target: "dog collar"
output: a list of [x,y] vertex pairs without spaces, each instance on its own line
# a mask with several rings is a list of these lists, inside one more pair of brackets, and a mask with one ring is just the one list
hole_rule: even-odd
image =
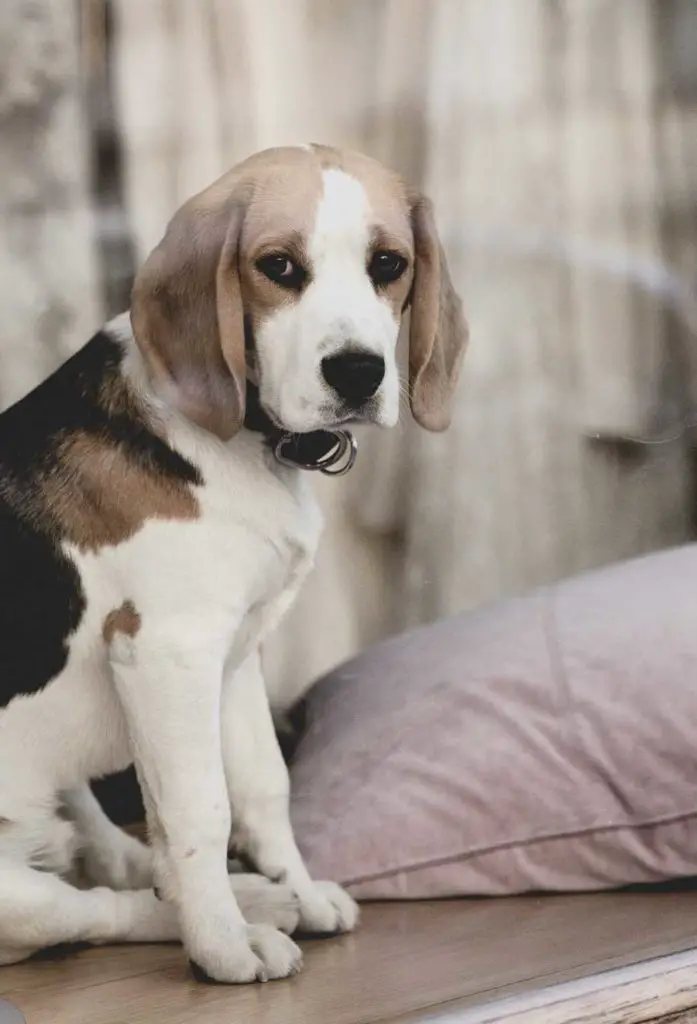
[[318,430],[305,433],[295,433],[283,430],[275,425],[261,406],[258,387],[248,381],[244,426],[249,430],[263,434],[276,461],[285,466],[320,472],[326,475],[341,476],[348,472],[355,463],[358,446],[353,434],[346,430]]

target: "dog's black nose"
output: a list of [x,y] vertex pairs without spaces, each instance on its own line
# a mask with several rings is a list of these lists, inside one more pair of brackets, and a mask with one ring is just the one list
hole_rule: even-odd
[[323,359],[321,363],[322,374],[327,383],[344,401],[353,406],[359,406],[375,395],[385,375],[385,360],[381,357],[369,352],[358,350],[349,350]]

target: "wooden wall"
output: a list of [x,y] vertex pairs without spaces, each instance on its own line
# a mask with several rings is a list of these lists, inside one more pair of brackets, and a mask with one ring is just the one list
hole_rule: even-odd
[[82,101],[79,48],[79,19],[75,6],[62,0],[2,0],[0,7],[0,408],[15,400],[48,373],[100,323],[100,309],[94,265],[93,230],[88,197],[89,145]]
[[[176,205],[245,154],[268,145],[311,140],[357,146],[387,161],[433,196],[448,256],[469,313],[472,337],[453,428],[445,437],[425,437],[406,420],[391,434],[364,437],[359,468],[344,481],[319,485],[330,523],[317,572],[267,656],[271,677],[304,685],[316,672],[387,632],[505,596],[575,571],[689,539],[692,534],[692,466],[687,439],[647,447],[622,440],[628,435],[671,435],[694,402],[697,120],[697,4],[672,0],[111,0],[113,35],[104,43],[100,0],[83,0],[82,60],[99,65],[101,40],[109,52],[114,129],[123,157],[122,197],[109,209],[138,261],[154,245]],[[53,232],[0,247],[0,263],[15,298],[0,304],[2,338],[0,400],[48,367],[65,345],[64,330],[46,331],[42,311],[58,290],[74,337],[93,316],[95,297],[83,200],[86,120],[80,121],[74,21],[64,0],[32,2],[61,59],[53,88],[61,95],[44,132],[0,133],[0,156],[13,184],[0,198],[1,215],[16,224],[23,206],[14,191],[32,187],[39,212],[49,202]],[[26,7],[18,0],[4,0],[0,15],[0,127],[9,126],[23,74],[37,76],[36,50],[15,52],[10,40]],[[40,85],[24,100],[33,118],[44,116]],[[64,183],[60,201],[43,185],[48,172]],[[13,53],[13,70],[7,71],[2,52]]]

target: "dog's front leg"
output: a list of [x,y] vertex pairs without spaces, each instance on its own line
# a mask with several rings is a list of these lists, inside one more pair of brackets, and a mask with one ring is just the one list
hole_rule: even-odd
[[235,848],[247,855],[257,869],[274,881],[281,881],[294,889],[299,901],[301,931],[318,934],[331,934],[353,930],[357,922],[358,908],[348,894],[333,882],[316,882],[311,879],[295,842],[289,815],[289,776],[276,736],[262,673],[259,654],[255,652],[233,673],[226,673],[223,686],[223,752],[227,782],[232,810],[232,841]]
[[232,892],[227,872],[227,851],[231,819],[222,757],[220,715],[223,656],[216,653],[215,644],[190,643],[176,630],[159,631],[146,623],[134,637],[116,634],[109,647],[109,658],[117,691],[127,719],[134,761],[142,789],[152,841],[155,883],[162,897],[172,902],[177,910],[182,940],[193,963],[208,977],[221,982],[239,983],[288,976],[300,967],[301,953],[287,936],[268,926],[246,924]]

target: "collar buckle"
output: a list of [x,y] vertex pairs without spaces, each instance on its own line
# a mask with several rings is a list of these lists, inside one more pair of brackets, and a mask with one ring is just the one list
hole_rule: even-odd
[[358,451],[358,444],[353,434],[346,430],[330,430],[322,432],[334,439],[334,444],[322,455],[318,458],[306,461],[299,458],[296,451],[292,456],[285,452],[289,445],[295,445],[296,435],[285,431],[280,437],[273,448],[273,454],[277,462],[290,468],[300,468],[313,471],[317,470],[325,475],[336,476],[342,476],[349,472],[355,463]]

